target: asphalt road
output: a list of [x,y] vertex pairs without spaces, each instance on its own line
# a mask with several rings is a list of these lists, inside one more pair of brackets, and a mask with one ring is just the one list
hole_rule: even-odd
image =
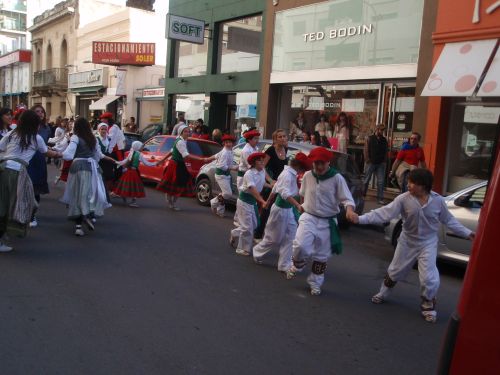
[[139,209],[123,206],[118,199],[98,223],[96,231],[82,238],[73,236],[73,225],[65,219],[65,207],[57,201],[63,191],[62,184],[43,197],[39,215],[39,227],[32,230],[26,239],[12,239],[16,251],[0,256],[0,325],[0,374],[7,374],[383,374],[430,374],[435,372],[441,344],[448,320],[456,304],[464,272],[451,267],[443,269],[438,306],[439,317],[436,324],[426,323],[419,315],[418,274],[413,270],[406,282],[398,284],[389,304],[371,305],[370,298],[378,288],[393,251],[384,240],[381,232],[368,228],[353,227],[344,233],[344,254],[330,259],[322,297],[310,297],[303,274],[288,282],[273,266],[276,258],[271,256],[265,265],[257,266],[248,258],[235,255],[227,243],[232,218],[219,219],[192,200],[183,199],[180,204],[184,211],[173,212],[166,209],[162,195],[150,188]]

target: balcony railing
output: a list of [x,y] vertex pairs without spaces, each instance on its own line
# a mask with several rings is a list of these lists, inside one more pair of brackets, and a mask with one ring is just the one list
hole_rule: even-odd
[[65,68],[54,68],[49,70],[38,71],[33,74],[33,88],[54,87],[59,87],[63,86],[67,87],[68,79],[68,70]]

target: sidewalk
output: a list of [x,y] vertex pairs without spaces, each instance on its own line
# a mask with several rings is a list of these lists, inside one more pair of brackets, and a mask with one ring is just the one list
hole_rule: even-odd
[[[376,193],[376,189],[368,188],[367,194],[365,198],[364,213],[368,212],[375,209],[383,206],[377,203]],[[384,200],[387,204],[393,201],[396,196],[400,194],[399,190],[391,188],[384,188]]]

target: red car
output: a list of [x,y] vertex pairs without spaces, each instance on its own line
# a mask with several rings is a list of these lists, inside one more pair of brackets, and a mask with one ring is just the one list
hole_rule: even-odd
[[[176,136],[164,135],[157,135],[145,142],[142,154],[148,161],[153,162],[160,160],[172,149]],[[188,153],[203,157],[209,157],[219,152],[223,147],[216,142],[195,138],[188,138],[187,143]],[[149,167],[140,163],[139,170],[142,178],[145,179],[159,182],[163,176],[169,160],[166,160],[158,166]],[[195,178],[203,164],[199,161],[190,159],[186,162],[186,166],[191,175]]]

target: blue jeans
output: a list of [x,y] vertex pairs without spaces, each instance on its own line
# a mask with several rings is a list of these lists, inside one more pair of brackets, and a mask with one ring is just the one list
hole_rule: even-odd
[[379,201],[383,200],[384,195],[383,194],[385,178],[386,163],[384,161],[383,163],[375,164],[371,163],[367,164],[366,172],[364,180],[365,196],[367,191],[370,180],[373,174],[375,173],[377,181],[377,200]]

